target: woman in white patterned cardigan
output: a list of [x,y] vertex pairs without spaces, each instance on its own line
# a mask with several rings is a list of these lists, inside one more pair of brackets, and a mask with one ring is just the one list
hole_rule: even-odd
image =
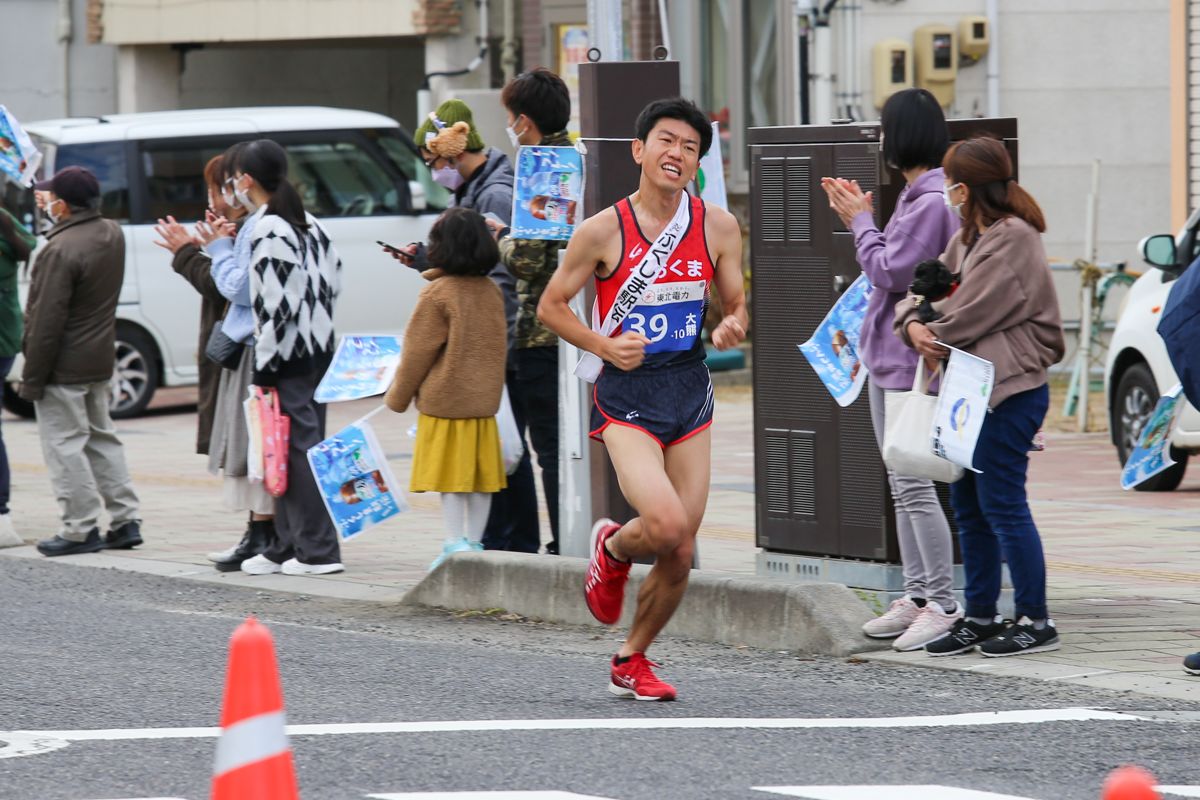
[[287,155],[281,146],[269,139],[250,141],[235,153],[233,188],[240,203],[252,214],[249,264],[250,294],[255,330],[253,385],[277,389],[282,410],[291,420],[287,467],[289,488],[275,503],[276,541],[269,550],[242,563],[242,571],[252,574],[326,574],[343,571],[338,536],[326,510],[307,461],[307,450],[325,438],[325,408],[314,400],[314,391],[331,360],[335,342],[332,314],[339,291],[342,264],[323,226],[304,210],[302,200],[287,178]]

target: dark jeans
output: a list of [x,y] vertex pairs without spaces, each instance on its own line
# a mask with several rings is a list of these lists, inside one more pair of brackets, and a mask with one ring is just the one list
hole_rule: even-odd
[[275,521],[276,539],[264,554],[272,562],[281,563],[293,557],[305,564],[328,564],[341,562],[339,535],[331,520],[307,459],[307,451],[325,438],[326,406],[315,401],[314,392],[328,364],[327,358],[310,373],[281,377],[276,387],[279,397],[281,410],[290,418],[290,429],[287,465],[288,479],[287,491],[275,500]]
[[1026,490],[1028,455],[1033,438],[1044,420],[1049,405],[1049,389],[1045,385],[1010,397],[987,414],[975,449],[974,464],[983,474],[967,471],[962,479],[951,485],[951,500],[958,526],[966,581],[966,616],[991,617],[997,614],[997,602],[1000,594],[1002,560],[1008,563],[1014,588],[1016,618],[1046,619],[1046,572],[1042,543],[1028,505]]
[[[0,515],[8,514],[11,490],[11,472],[5,444],[3,440],[2,431],[0,431]],[[15,356],[0,357],[0,378],[6,378],[15,360]]]
[[[531,460],[527,446],[520,462],[515,472],[507,477],[507,488],[493,495],[487,525],[483,534],[482,543],[485,549],[533,553],[539,552],[540,535],[536,491]],[[522,438],[525,439],[526,423],[520,404],[516,399],[518,392],[515,369],[507,372],[506,382],[517,426]]]
[[559,462],[558,347],[554,346],[516,349],[516,393],[514,398],[528,427],[528,438],[537,457],[537,463],[542,475],[542,482],[551,528],[551,540],[548,545],[548,552],[558,553],[559,517]]

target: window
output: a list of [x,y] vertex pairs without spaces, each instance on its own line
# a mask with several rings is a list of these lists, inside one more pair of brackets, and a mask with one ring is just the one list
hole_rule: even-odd
[[408,213],[409,207],[406,184],[404,197],[389,173],[359,144],[349,141],[307,142],[285,142],[290,166],[290,178],[302,198],[306,210],[319,218],[354,217]]
[[54,166],[55,172],[67,166],[79,166],[88,169],[96,176],[101,188],[101,212],[104,216],[119,222],[128,222],[130,217],[129,188],[125,142],[105,142],[88,144],[62,145],[57,150]]
[[440,210],[448,207],[449,191],[434,181],[429,170],[424,164],[414,146],[394,130],[369,130],[365,133],[378,144],[388,159],[407,180],[419,183],[424,193],[426,208]]
[[744,0],[744,69],[746,113],[746,127],[768,126],[779,124],[780,118],[778,103],[779,87],[778,64],[779,60],[778,45],[779,39],[777,5],[776,0]]
[[700,15],[700,30],[702,59],[701,92],[701,105],[711,118],[720,124],[720,142],[715,144],[721,148],[723,162],[728,166],[730,157],[731,132],[731,115],[729,103],[728,73],[730,17],[729,0],[705,0]]
[[221,154],[233,141],[226,141],[190,144],[149,142],[144,142],[141,157],[146,193],[146,208],[141,223],[151,223],[170,214],[182,221],[194,221],[203,219],[208,203],[207,188],[203,177],[204,167],[210,159]]

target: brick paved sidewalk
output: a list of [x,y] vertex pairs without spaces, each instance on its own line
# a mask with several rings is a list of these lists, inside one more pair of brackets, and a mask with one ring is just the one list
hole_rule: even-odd
[[[1200,649],[1200,469],[1174,493],[1124,493],[1118,487],[1118,464],[1106,434],[1051,434],[1048,451],[1032,456],[1031,490],[1034,512],[1046,542],[1051,609],[1062,633],[1063,649],[1051,654],[994,660],[971,656],[932,659],[920,654],[871,653],[868,658],[941,668],[1019,675],[1200,701],[1200,678],[1188,679],[1178,666],[1183,655]],[[410,495],[411,511],[343,546],[346,574],[322,577],[260,576],[215,573],[203,553],[228,547],[239,538],[245,521],[221,508],[219,480],[205,473],[205,459],[194,454],[194,414],[174,408],[118,425],[144,509],[146,545],[137,550],[66,557],[67,561],[325,596],[393,601],[419,580],[439,550],[443,529],[436,495]],[[700,537],[701,568],[733,574],[755,574],[752,409],[747,389],[719,389],[714,436],[713,490]],[[29,541],[55,532],[57,517],[33,422],[5,416],[3,425],[14,473],[13,516],[19,532]],[[406,486],[413,441],[407,434],[416,415],[383,413],[373,420],[399,481]],[[332,405],[328,427],[332,431],[374,409],[375,401]],[[41,558],[31,547],[0,550],[2,556]],[[189,400],[186,390],[165,392],[163,402]]]

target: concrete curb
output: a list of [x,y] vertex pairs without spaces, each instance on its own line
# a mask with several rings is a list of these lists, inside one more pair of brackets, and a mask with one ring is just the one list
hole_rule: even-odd
[[[887,647],[862,635],[860,626],[874,615],[852,590],[840,584],[798,584],[774,580],[737,578],[694,571],[681,606],[663,634],[733,645],[837,656],[845,656]],[[404,596],[404,604],[459,610],[502,609],[525,616],[564,624],[600,626],[587,609],[582,596],[587,563],[584,559],[500,552],[454,554]],[[634,565],[620,626],[631,624],[636,593],[650,568]]]

